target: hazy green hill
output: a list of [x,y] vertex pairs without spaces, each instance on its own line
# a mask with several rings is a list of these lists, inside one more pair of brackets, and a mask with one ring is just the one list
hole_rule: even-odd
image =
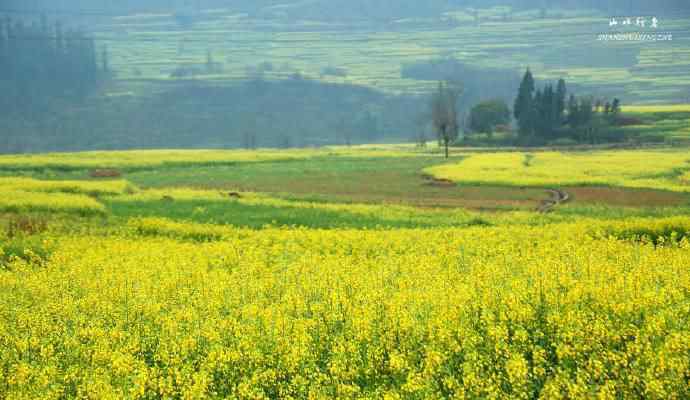
[[[95,38],[100,60],[105,49],[114,76],[101,92],[79,104],[59,105],[49,112],[0,119],[0,127],[10,133],[3,151],[37,150],[140,146],[242,146],[247,130],[258,130],[259,144],[269,146],[335,143],[355,142],[409,138],[423,128],[428,95],[439,79],[451,78],[464,84],[463,110],[482,99],[501,96],[511,104],[522,72],[529,66],[539,83],[565,78],[575,94],[621,99],[623,104],[690,103],[690,19],[686,5],[672,1],[656,1],[660,31],[673,33],[673,41],[597,41],[598,34],[613,32],[608,19],[612,12],[626,13],[629,5],[636,11],[648,13],[647,3],[560,1],[541,11],[532,1],[499,0],[488,2],[456,1],[287,1],[126,1],[102,3],[65,0],[54,2],[8,2],[8,7],[30,10],[54,10],[47,16],[69,22],[69,26],[82,27]],[[265,93],[252,93],[246,90],[247,82],[264,82]],[[10,15],[35,23],[40,14],[30,11]],[[308,88],[324,87],[301,94],[293,83],[309,82]],[[214,86],[220,88],[210,95],[205,88]]]
[[[394,93],[426,92],[434,83],[403,77],[402,72],[405,65],[451,57],[470,66],[509,69],[517,73],[529,65],[539,79],[554,79],[564,77],[594,93],[617,94],[628,102],[678,102],[687,100],[690,86],[690,19],[666,17],[660,20],[660,30],[676,32],[671,42],[606,42],[597,40],[597,34],[611,32],[607,14],[590,11],[559,10],[541,19],[537,12],[508,12],[505,8],[481,9],[478,20],[467,10],[371,25],[338,23],[332,24],[306,12],[303,19],[260,18],[234,13],[232,9],[202,11],[196,23],[181,26],[172,14],[145,14],[114,18],[107,24],[101,24],[93,28],[101,43],[109,47],[119,80],[166,80],[192,77],[209,80],[238,80],[259,76],[269,79],[283,79],[296,73],[323,81],[363,85]],[[209,51],[216,68],[206,68]]]

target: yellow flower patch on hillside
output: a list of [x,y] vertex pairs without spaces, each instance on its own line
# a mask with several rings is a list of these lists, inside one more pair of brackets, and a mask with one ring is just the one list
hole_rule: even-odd
[[690,152],[684,151],[602,151],[561,153],[557,152],[536,152],[532,154],[516,152],[473,154],[458,163],[428,168],[427,172],[438,178],[447,179],[466,184],[492,184],[514,186],[557,186],[580,185],[604,185],[637,188],[647,188],[677,191],[690,191],[690,187],[684,185],[675,177],[677,171],[690,171]]

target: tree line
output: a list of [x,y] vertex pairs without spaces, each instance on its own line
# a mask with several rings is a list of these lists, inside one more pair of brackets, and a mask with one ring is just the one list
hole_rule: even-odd
[[426,97],[407,95],[389,95],[371,88],[345,84],[328,83],[307,79],[289,79],[274,81],[242,81],[221,85],[199,79],[177,83],[150,82],[146,93],[128,94],[114,96],[92,95],[80,102],[63,102],[54,100],[51,108],[41,112],[4,114],[0,109],[0,153],[94,150],[116,150],[136,148],[252,148],[301,147],[371,143],[399,142],[407,138],[415,123],[416,113],[425,103]]
[[547,142],[565,138],[576,139],[582,141],[593,141],[597,132],[607,126],[615,124],[621,109],[620,100],[616,97],[612,101],[594,100],[591,96],[577,97],[573,94],[568,95],[565,79],[559,79],[555,88],[552,84],[546,84],[541,88],[536,88],[535,81],[531,71],[527,69],[520,85],[514,105],[513,114],[517,122],[519,136],[529,141]]
[[[477,138],[470,138],[468,132],[487,134],[489,141],[493,143],[519,145],[541,145],[551,143],[568,142],[593,143],[625,139],[625,135],[613,128],[626,122],[621,113],[621,103],[618,98],[608,101],[600,99],[595,100],[592,96],[577,96],[568,92],[566,81],[560,78],[556,84],[546,83],[541,88],[537,86],[531,71],[527,69],[519,86],[512,111],[503,99],[492,99],[479,102],[470,109],[467,118],[459,117],[458,108],[458,99],[463,89],[457,84],[442,81],[431,99],[431,112],[430,119],[440,146],[445,148],[446,157],[448,157],[448,147],[456,143],[461,137],[460,132],[467,128],[462,137],[463,145],[471,145]],[[494,130],[506,133],[515,132],[496,141],[492,138]],[[424,146],[426,139],[421,135],[415,138],[419,145]],[[514,117],[515,124],[511,126]]]
[[0,18],[0,100],[5,111],[44,111],[54,99],[65,100],[82,99],[97,88],[99,84],[109,73],[107,50],[103,49],[99,57],[94,39],[80,31],[66,28],[59,22],[51,22],[44,16],[38,21],[27,23],[21,19],[13,20],[8,17]]

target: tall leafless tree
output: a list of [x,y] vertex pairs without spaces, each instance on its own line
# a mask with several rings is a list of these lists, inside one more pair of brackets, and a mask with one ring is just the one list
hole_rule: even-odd
[[449,145],[458,138],[459,132],[459,127],[457,109],[458,98],[461,92],[459,85],[448,82],[439,82],[438,91],[433,95],[431,106],[432,122],[440,143],[444,146],[445,152],[445,158],[449,158]]

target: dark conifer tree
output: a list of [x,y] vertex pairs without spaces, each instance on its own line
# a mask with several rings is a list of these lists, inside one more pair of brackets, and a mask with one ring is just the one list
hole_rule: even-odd
[[555,133],[558,126],[558,112],[557,108],[558,102],[557,95],[553,88],[552,84],[548,84],[546,89],[546,93],[544,101],[545,115],[545,130],[542,137],[550,139],[555,138]]
[[534,79],[531,72],[529,68],[525,72],[519,88],[518,95],[515,101],[514,108],[514,115],[517,120],[520,120],[520,117],[525,113],[527,113],[531,105],[535,88],[535,84]]
[[559,79],[556,91],[556,110],[557,118],[559,125],[563,124],[565,122],[564,118],[564,114],[566,109],[566,105],[567,89],[565,79]]
[[553,86],[550,84],[546,86],[544,93],[543,106],[543,119],[544,117],[543,125],[542,138],[550,138],[552,135],[553,129],[555,125],[555,119],[556,115],[555,108],[555,96]]
[[534,97],[533,106],[533,110],[531,119],[530,124],[532,125],[533,133],[541,137],[543,136],[544,128],[545,117],[544,102],[544,94],[541,89],[537,89]]
[[520,134],[524,136],[528,136],[532,134],[534,129],[535,105],[534,106],[535,101],[533,95],[535,88],[535,82],[529,67],[526,71],[519,88],[518,95],[514,104],[514,115],[518,122],[520,130]]

